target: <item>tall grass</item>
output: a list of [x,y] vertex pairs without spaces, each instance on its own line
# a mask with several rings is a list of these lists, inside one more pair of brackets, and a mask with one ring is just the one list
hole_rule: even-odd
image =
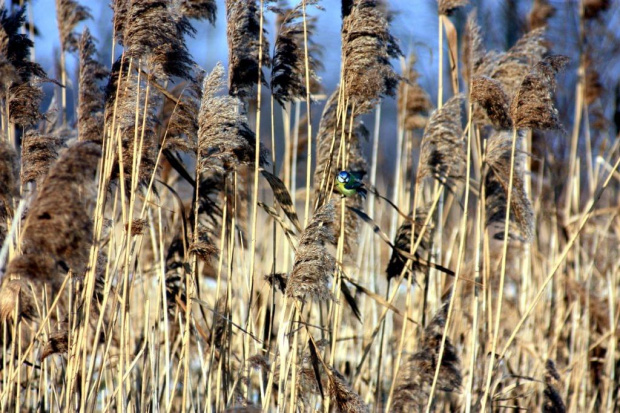
[[[619,167],[618,122],[603,105],[619,98],[593,46],[604,29],[617,47],[612,1],[583,1],[565,5],[579,18],[576,60],[559,55],[552,23],[562,12],[554,1],[533,0],[519,39],[504,50],[487,50],[488,36],[477,12],[465,0],[437,1],[438,55],[438,75],[425,84],[426,64],[394,36],[388,2],[373,0],[343,0],[340,5],[312,0],[291,4],[261,0],[115,0],[112,4],[112,66],[99,61],[91,11],[77,0],[57,0],[60,54],[57,80],[31,59],[37,18],[27,23],[23,1],[2,5],[0,39],[0,288],[1,352],[0,411],[399,411],[480,411],[611,412],[620,410],[619,305],[620,274]],[[227,27],[228,63],[201,69],[185,42],[199,23]],[[341,62],[324,62],[314,37],[321,18],[341,12]],[[342,197],[334,185],[338,171],[350,170],[363,181],[367,195]],[[324,68],[340,68],[339,85],[326,91],[317,75]],[[60,98],[43,109],[48,83]],[[74,82],[67,64],[71,54],[79,61]],[[381,105],[395,97],[397,116]],[[224,7],[227,22],[216,22],[217,7]],[[384,126],[393,126],[397,136],[381,134]],[[401,11],[406,17],[417,12],[412,4]]]

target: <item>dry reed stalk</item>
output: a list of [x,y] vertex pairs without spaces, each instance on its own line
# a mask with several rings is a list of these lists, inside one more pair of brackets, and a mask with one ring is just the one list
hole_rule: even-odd
[[14,316],[15,312],[19,318],[23,318],[27,320],[34,320],[37,316],[37,309],[35,303],[35,299],[32,290],[25,280],[19,279],[5,281],[0,291],[0,320],[5,323]]
[[376,0],[354,0],[348,4],[343,6],[342,45],[342,63],[343,71],[342,75],[345,95],[345,101],[356,108],[357,113],[369,112],[382,96],[395,96],[400,78],[395,72],[389,61],[402,55],[396,40],[389,31],[389,26],[386,17],[378,6]]
[[[229,57],[229,72],[228,77],[229,95],[243,99],[249,97],[252,93],[253,87],[258,81],[265,82],[264,75],[260,66],[266,67],[270,66],[268,41],[265,35],[261,32],[262,12],[257,5],[257,0],[226,0],[227,34]],[[259,58],[259,50],[262,50],[262,54]]]
[[93,39],[86,27],[80,39],[79,48],[79,79],[77,116],[78,122],[78,139],[81,141],[90,141],[100,143],[103,141],[103,114],[104,110],[105,96],[99,84],[99,82],[108,77],[108,72],[106,68],[95,59],[96,50]]

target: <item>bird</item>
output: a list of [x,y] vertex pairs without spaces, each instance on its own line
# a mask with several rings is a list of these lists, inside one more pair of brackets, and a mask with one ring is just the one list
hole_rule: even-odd
[[364,176],[358,172],[340,171],[336,178],[336,182],[335,186],[338,191],[345,197],[349,197],[358,194],[364,198],[366,198],[367,192],[368,192],[362,180]]

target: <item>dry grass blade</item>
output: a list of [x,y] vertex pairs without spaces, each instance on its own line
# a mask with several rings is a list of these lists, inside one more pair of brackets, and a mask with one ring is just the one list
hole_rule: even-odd
[[342,48],[343,74],[345,95],[356,109],[357,114],[370,111],[381,96],[394,96],[400,79],[389,62],[391,58],[396,58],[402,55],[396,40],[389,31],[388,22],[386,17],[378,6],[376,0],[354,0],[348,10],[347,14],[343,21],[342,32]]
[[543,406],[542,411],[545,413],[562,413],[566,412],[566,408],[561,396],[562,389],[561,378],[556,369],[554,361],[550,359],[548,359],[545,365],[546,372],[544,379],[545,385]]
[[[260,9],[256,0],[226,0],[227,34],[229,58],[229,69],[228,82],[230,95],[241,98],[250,96],[254,86],[259,81],[259,60],[263,67],[269,67],[269,46],[265,35],[260,33]],[[260,41],[262,37],[262,55],[259,59]],[[261,67],[260,78],[264,83],[264,75]]]
[[556,86],[555,75],[565,67],[569,60],[566,56],[550,56],[537,63],[531,73],[526,76],[523,81],[511,104],[511,114],[515,127],[520,128],[545,129],[561,129],[561,124],[559,118],[558,112],[553,103],[552,95],[555,91]]
[[[512,149],[512,132],[497,132],[487,140],[487,151],[485,160],[488,166],[488,170],[484,180],[486,199],[486,225],[491,228],[493,223],[504,223],[506,216],[506,206],[510,175],[510,160]],[[525,155],[520,148],[522,136],[517,134],[517,140],[512,187],[510,224],[509,237],[514,240],[521,240],[529,242],[533,239],[534,231],[534,211],[525,189],[524,177],[525,169]],[[498,232],[491,235],[495,238],[503,239],[503,226],[501,232],[497,226]],[[511,223],[516,223],[516,229]]]
[[331,276],[336,268],[335,258],[329,252],[326,244],[333,244],[335,240],[334,228],[335,210],[333,201],[327,203],[317,210],[301,235],[294,262],[292,273],[287,282],[286,294],[290,297],[302,300],[307,296],[320,301],[334,299],[328,286]]
[[78,140],[83,141],[102,142],[103,138],[103,123],[104,101],[104,94],[99,84],[99,82],[108,77],[109,74],[106,68],[95,59],[96,50],[93,39],[86,27],[80,39],[79,48],[79,90],[77,114],[78,120]]
[[302,232],[301,224],[299,220],[291,197],[284,183],[278,177],[263,169],[261,169],[261,173],[265,178],[269,184],[273,192],[275,200],[276,200],[286,215],[296,228],[298,232]]
[[493,126],[497,129],[502,130],[506,130],[512,128],[512,121],[510,117],[510,102],[508,97],[504,91],[500,82],[485,76],[474,77],[472,82],[470,94],[470,99],[481,107],[485,111]]
[[422,139],[418,175],[417,179],[420,180],[428,176],[432,176],[440,182],[451,188],[455,181],[464,179],[463,174],[466,162],[465,142],[462,138],[463,132],[461,122],[461,105],[463,101],[463,95],[456,95],[449,100],[439,109],[433,112],[426,128]]

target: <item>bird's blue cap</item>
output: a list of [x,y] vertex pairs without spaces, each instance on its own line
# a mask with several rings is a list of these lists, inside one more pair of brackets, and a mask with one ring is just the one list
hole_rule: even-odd
[[342,171],[338,173],[337,180],[341,183],[345,183],[349,182],[350,178],[350,174],[346,171]]

